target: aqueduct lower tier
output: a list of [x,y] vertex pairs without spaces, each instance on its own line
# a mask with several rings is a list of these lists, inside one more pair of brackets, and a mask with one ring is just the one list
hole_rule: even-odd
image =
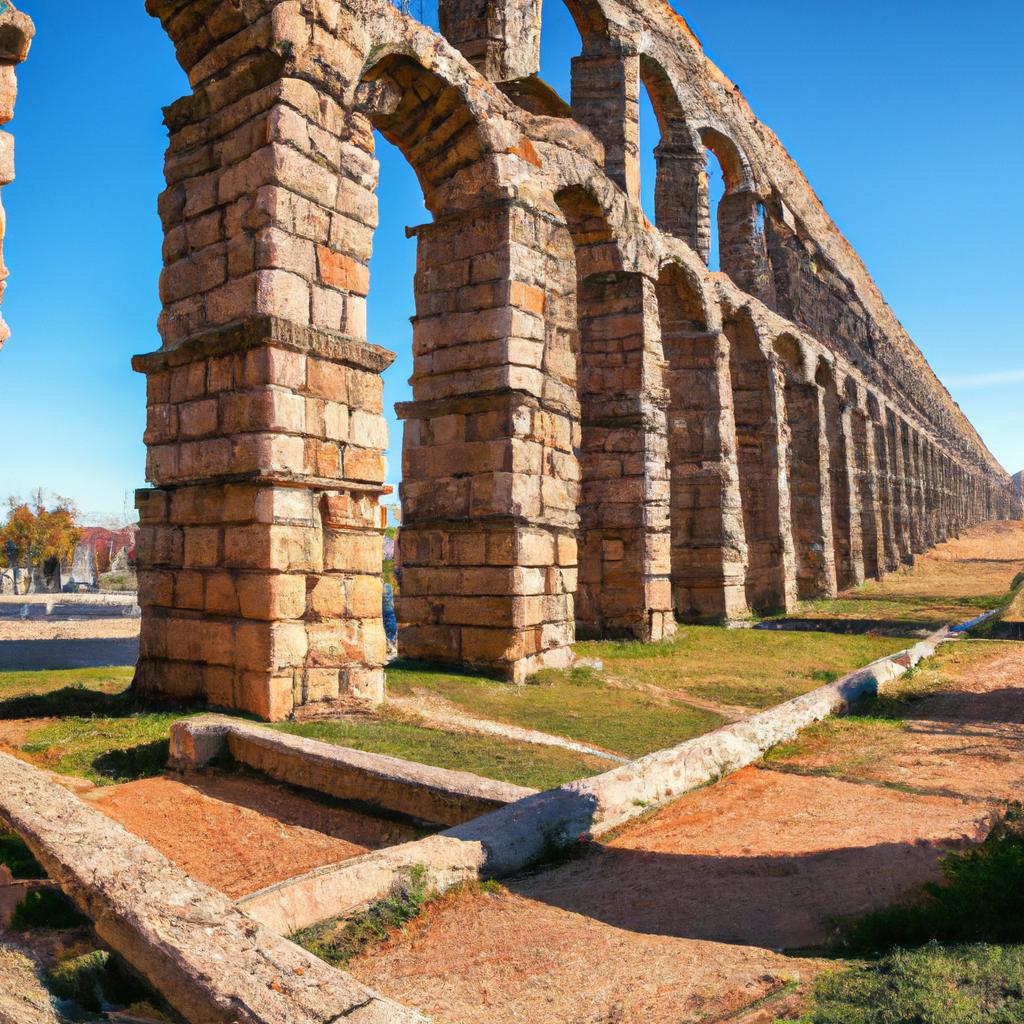
[[[404,421],[401,646],[405,656],[470,665],[521,680],[539,667],[567,665],[577,632],[657,640],[673,633],[677,619],[732,618],[822,595],[878,575],[978,521],[1021,513],[1011,482],[943,388],[792,161],[674,12],[658,0],[568,0],[583,42],[572,68],[571,108],[539,81],[539,0],[440,0],[441,37],[379,0],[146,0],[171,37],[194,91],[168,108],[167,188],[158,201],[165,232],[160,350],[134,360],[148,380],[148,476],[153,488],[138,493],[142,644],[137,682],[143,693],[196,698],[278,719],[341,696],[382,697],[381,516],[386,438],[380,375],[393,356],[366,340],[368,268],[377,216],[374,129],[400,148],[418,175],[432,222],[418,228],[413,400],[398,410]],[[656,226],[639,206],[638,114],[641,87],[648,89],[660,123]],[[709,272],[708,150],[722,165],[726,189],[717,211],[722,272]]]

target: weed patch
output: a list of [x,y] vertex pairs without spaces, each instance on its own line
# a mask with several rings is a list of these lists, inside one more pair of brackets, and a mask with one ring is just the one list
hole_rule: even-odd
[[427,870],[424,865],[415,865],[409,869],[402,878],[395,883],[387,896],[374,902],[363,914],[346,920],[330,922],[304,930],[292,936],[292,940],[333,966],[343,967],[369,947],[383,942],[394,932],[402,929],[411,921],[419,916],[432,893],[428,883]]

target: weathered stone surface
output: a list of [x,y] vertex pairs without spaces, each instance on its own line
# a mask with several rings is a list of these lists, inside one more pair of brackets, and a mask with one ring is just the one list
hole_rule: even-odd
[[[165,232],[160,351],[134,360],[147,379],[147,477],[154,489],[140,492],[139,570],[143,616],[138,688],[148,695],[200,699],[277,720],[346,700],[381,701],[386,650],[380,584],[386,437],[381,374],[392,357],[367,339],[366,308],[377,211],[375,130],[405,153],[422,186],[431,222],[409,230],[417,244],[411,402],[403,403],[402,584],[396,610],[403,655],[476,667],[520,681],[541,667],[569,665],[573,640],[583,634],[662,640],[684,619],[732,619],[826,595],[894,567],[979,520],[1021,515],[1021,497],[905,332],[794,162],[669,6],[641,0],[586,0],[573,6],[584,49],[573,61],[571,107],[538,79],[540,5],[534,0],[441,0],[441,37],[383,0],[147,0],[175,44],[192,92],[168,108],[167,186],[157,204]],[[0,122],[9,117],[30,27],[11,9],[0,17]],[[644,86],[660,123],[654,225],[640,208],[639,111]],[[721,167],[726,193],[713,211],[706,179],[711,156]],[[721,274],[708,271],[712,215],[717,217]],[[9,144],[0,142],[0,181],[12,174]]]
[[35,966],[31,960],[15,949],[0,943],[0,1024],[64,1024],[64,1018],[58,1015],[46,990],[41,983]]
[[332,1024],[340,1019],[366,1024],[413,1024],[425,1018],[374,993],[297,946],[266,930],[218,893],[187,876],[161,854],[24,762],[0,754],[0,814],[24,839],[50,875],[93,921],[98,935],[154,985],[191,1024]]

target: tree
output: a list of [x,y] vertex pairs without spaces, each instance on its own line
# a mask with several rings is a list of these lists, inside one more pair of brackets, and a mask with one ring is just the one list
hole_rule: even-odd
[[13,553],[12,564],[40,568],[47,559],[55,558],[64,563],[71,557],[82,533],[76,524],[78,510],[69,499],[54,494],[51,506],[47,507],[45,491],[38,489],[26,503],[13,496],[8,499],[9,510],[6,522],[0,531],[0,550]]

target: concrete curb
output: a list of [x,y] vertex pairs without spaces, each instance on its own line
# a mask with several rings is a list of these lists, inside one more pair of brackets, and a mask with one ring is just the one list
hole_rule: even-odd
[[242,898],[237,905],[271,929],[284,934],[351,912],[385,893],[399,876],[412,865],[426,865],[434,885],[440,892],[466,879],[507,877],[545,859],[556,849],[596,838],[644,813],[759,760],[769,748],[795,738],[802,729],[833,714],[843,712],[864,696],[873,694],[934,653],[938,645],[956,637],[945,628],[913,646],[865,666],[832,683],[753,716],[598,775],[531,796],[432,837],[315,870]]

